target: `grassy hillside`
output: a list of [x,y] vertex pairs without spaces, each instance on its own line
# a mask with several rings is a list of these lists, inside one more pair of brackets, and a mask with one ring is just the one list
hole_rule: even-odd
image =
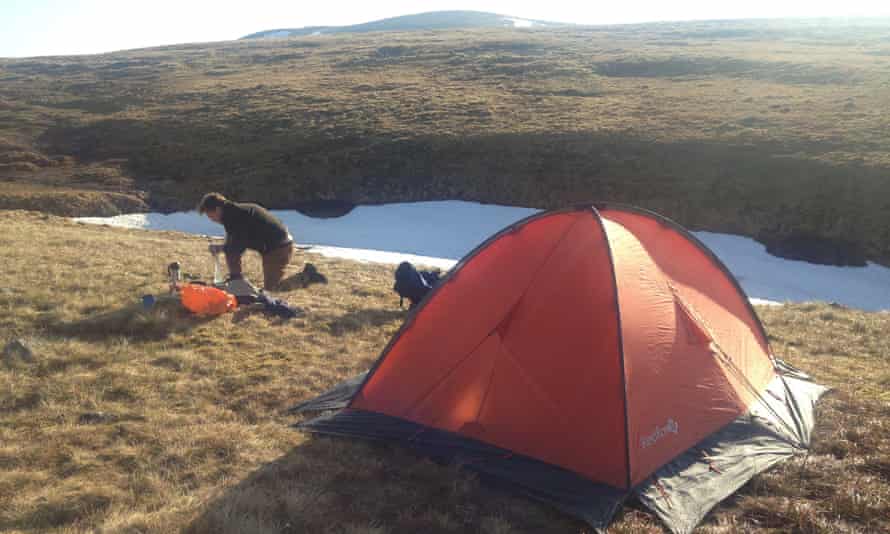
[[[1,358],[0,371],[0,532],[302,532],[372,534],[407,532],[455,533],[590,532],[586,526],[549,508],[481,485],[476,478],[454,467],[439,466],[397,447],[306,436],[287,427],[296,420],[285,414],[286,408],[368,368],[405,317],[390,289],[391,267],[309,257],[330,279],[330,284],[283,293],[288,301],[305,309],[304,317],[283,322],[249,309],[205,321],[188,315],[174,302],[162,302],[150,312],[140,310],[140,295],[164,292],[163,269],[168,260],[180,259],[186,271],[207,276],[211,269],[205,241],[196,237],[85,226],[34,212],[0,211],[0,245],[11,252],[0,285],[0,345],[21,338],[34,354]],[[756,478],[708,517],[700,533],[885,532],[890,528],[890,406],[888,366],[890,315],[806,303],[782,308],[758,308],[777,353],[837,390],[820,402],[812,454],[783,464]],[[653,517],[629,503],[610,533],[662,533]],[[248,274],[256,277],[259,262],[251,257]]]
[[75,210],[58,203],[53,213],[91,213],[140,205],[166,210],[191,208],[201,193],[211,188],[280,208],[319,198],[365,203],[449,198],[549,208],[599,199],[633,203],[659,211],[692,228],[756,235],[802,232],[831,237],[851,236],[875,259],[890,261],[890,47],[890,20],[662,24],[535,31],[503,30],[357,34],[283,40],[244,41],[165,47],[93,56],[0,60],[0,179],[27,193],[0,193],[0,206],[17,208],[35,187],[58,188],[66,196],[86,189],[94,199]]

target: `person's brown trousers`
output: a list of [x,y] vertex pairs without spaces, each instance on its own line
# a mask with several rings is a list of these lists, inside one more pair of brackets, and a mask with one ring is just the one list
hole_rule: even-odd
[[269,290],[274,290],[278,285],[284,276],[286,267],[289,263],[294,253],[294,244],[292,242],[272,250],[262,255],[262,260],[264,279],[264,289]]

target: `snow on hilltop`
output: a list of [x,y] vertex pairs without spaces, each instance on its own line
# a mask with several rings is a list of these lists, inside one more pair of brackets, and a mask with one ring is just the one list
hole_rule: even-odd
[[276,29],[262,31],[245,36],[241,39],[276,38],[343,33],[355,33],[377,31],[404,31],[479,28],[535,28],[568,26],[568,24],[525,19],[491,13],[471,11],[438,11],[390,18],[349,26],[317,26],[289,29]]

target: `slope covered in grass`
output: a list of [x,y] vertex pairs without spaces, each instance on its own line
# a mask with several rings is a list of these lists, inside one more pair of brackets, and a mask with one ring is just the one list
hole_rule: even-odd
[[[873,260],[890,261],[888,103],[890,21],[753,21],[662,24],[592,28],[376,33],[171,46],[92,56],[0,60],[0,181],[115,193],[146,201],[155,209],[190,209],[204,191],[217,190],[279,209],[322,198],[361,203],[456,199],[535,207],[558,207],[596,200],[622,201],[656,210],[691,228],[749,235],[805,233],[854,239]],[[0,197],[0,207],[30,207],[21,196]],[[101,204],[84,205],[82,215],[93,215]]]
[[[180,260],[186,272],[210,276],[211,266],[204,239],[173,233],[158,233],[94,227],[31,212],[0,211],[0,249],[11,252],[0,279],[0,344],[19,338],[32,350],[32,358],[6,357],[0,365],[0,521],[1,531],[20,532],[256,532],[384,533],[389,532],[588,532],[586,526],[553,510],[485,486],[458,468],[438,466],[397,447],[305,436],[288,428],[295,420],[284,409],[368,368],[405,317],[391,291],[391,267],[311,257],[331,283],[283,293],[284,298],[307,311],[303,317],[283,322],[253,310],[205,320],[189,316],[174,302],[163,301],[149,313],[140,309],[140,295],[163,293],[166,262]],[[814,449],[808,458],[785,463],[758,477],[708,517],[701,532],[880,532],[890,528],[890,449],[886,441],[890,408],[888,365],[890,314],[858,312],[821,303],[759,309],[776,352],[837,390],[820,403]],[[610,532],[662,532],[656,521],[630,504]],[[258,262],[253,257],[247,273],[257,276]]]

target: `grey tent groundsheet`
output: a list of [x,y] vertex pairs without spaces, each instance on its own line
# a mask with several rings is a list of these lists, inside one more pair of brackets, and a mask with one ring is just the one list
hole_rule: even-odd
[[292,408],[293,413],[339,410],[295,425],[299,429],[322,434],[378,440],[402,444],[438,461],[458,464],[479,474],[483,481],[549,504],[586,522],[597,530],[605,529],[626,499],[633,496],[649,509],[675,534],[690,533],[711,509],[738,489],[754,476],[775,464],[807,449],[814,421],[813,414],[815,403],[827,389],[814,383],[800,372],[778,361],[778,376],[749,411],[663,466],[645,481],[629,491],[594,482],[568,470],[491,445],[387,415],[347,408],[349,401],[362,385],[365,374],[354,377],[321,396]]
[[337,413],[320,417],[298,425],[301,429],[323,434],[396,442],[414,449],[426,456],[440,462],[460,465],[479,474],[481,479],[490,484],[505,487],[514,492],[548,503],[569,514],[581,518],[595,528],[604,529],[630,492],[595,483],[570,471],[487,444],[451,433],[416,424],[406,420],[367,411],[347,409]]
[[289,413],[320,412],[342,409],[346,407],[352,398],[360,388],[364,381],[368,373],[365,372],[340,383],[330,390],[308,401],[296,405],[288,410]]
[[[779,376],[771,383],[761,401],[757,402],[748,413],[703,440],[661,468],[648,479],[634,489],[635,496],[676,534],[690,533],[712,508],[735,492],[757,474],[809,447],[815,403],[827,389],[812,382],[788,376]],[[777,421],[776,417],[782,417],[785,422]]]

